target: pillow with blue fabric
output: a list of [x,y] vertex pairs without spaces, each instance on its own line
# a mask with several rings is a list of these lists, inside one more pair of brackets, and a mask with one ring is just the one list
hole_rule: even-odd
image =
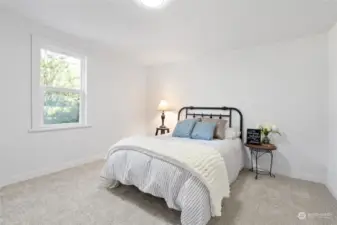
[[192,132],[191,137],[192,139],[207,140],[213,140],[215,130],[216,126],[216,123],[206,122],[197,122]]
[[197,120],[195,119],[185,119],[187,120],[179,121],[177,124],[172,135],[173,137],[190,138],[192,132],[194,127],[197,122]]

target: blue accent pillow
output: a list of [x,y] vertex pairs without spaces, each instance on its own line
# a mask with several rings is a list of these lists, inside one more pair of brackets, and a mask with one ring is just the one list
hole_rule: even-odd
[[172,135],[173,137],[190,138],[192,132],[195,125],[197,121],[198,120],[192,119],[188,119],[178,122]]
[[192,132],[191,137],[192,139],[209,140],[213,140],[215,128],[216,128],[216,123],[202,122],[197,122]]

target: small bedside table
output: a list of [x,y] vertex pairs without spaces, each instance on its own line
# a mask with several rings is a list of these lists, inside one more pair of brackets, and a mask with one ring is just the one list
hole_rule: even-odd
[[[275,178],[275,176],[276,175],[272,174],[273,160],[273,151],[277,150],[277,148],[276,146],[271,144],[267,145],[261,145],[245,144],[245,146],[249,148],[251,153],[251,163],[252,169],[251,167],[250,171],[254,172],[253,160],[253,156],[255,156],[255,170],[256,174],[255,179],[258,179],[258,175],[268,175]],[[258,163],[258,158],[267,153],[270,154],[271,158],[270,166],[270,170],[267,174],[262,171],[258,171],[258,167],[257,169]]]
[[170,129],[165,127],[158,127],[160,128],[156,128],[156,132],[155,135],[158,136],[158,135],[159,130],[161,135],[168,133],[170,133]]

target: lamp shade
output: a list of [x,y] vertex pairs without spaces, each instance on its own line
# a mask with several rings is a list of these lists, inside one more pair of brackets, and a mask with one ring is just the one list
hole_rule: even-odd
[[168,102],[165,100],[161,100],[158,106],[157,110],[160,111],[165,111],[169,110]]

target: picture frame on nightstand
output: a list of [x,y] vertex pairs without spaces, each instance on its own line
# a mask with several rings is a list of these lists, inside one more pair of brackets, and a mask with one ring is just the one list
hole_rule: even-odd
[[260,145],[261,143],[261,130],[259,129],[247,129],[247,134],[246,143],[249,144]]

